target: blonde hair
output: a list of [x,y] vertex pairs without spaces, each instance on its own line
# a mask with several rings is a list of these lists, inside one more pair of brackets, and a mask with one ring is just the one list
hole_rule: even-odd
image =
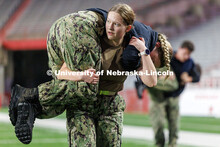
[[135,14],[132,8],[128,5],[123,3],[120,3],[115,5],[107,12],[111,12],[112,11],[118,13],[123,19],[125,24],[128,25],[133,25],[135,17]]
[[[166,70],[170,70],[170,64],[173,53],[173,51],[172,47],[170,43],[167,39],[167,37],[163,34],[159,33],[158,36],[158,41],[160,42],[161,46],[162,54],[162,58],[161,62],[162,66],[164,66],[168,69]],[[165,78],[167,79],[169,76],[169,75]]]

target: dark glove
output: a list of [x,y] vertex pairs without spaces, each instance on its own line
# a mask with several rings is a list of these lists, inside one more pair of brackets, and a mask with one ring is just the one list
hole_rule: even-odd
[[145,90],[145,85],[141,82],[143,81],[135,81],[135,85],[137,94],[139,99],[142,99],[144,88]]

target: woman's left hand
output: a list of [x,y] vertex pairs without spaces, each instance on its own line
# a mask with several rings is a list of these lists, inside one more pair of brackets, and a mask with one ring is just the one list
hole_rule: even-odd
[[133,36],[130,40],[129,45],[132,45],[136,47],[138,51],[139,50],[141,52],[145,50],[146,49],[144,37],[143,39],[142,37],[138,38]]

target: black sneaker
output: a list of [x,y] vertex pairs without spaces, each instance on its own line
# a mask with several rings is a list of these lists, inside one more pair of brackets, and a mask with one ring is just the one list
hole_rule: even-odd
[[18,104],[17,113],[17,119],[15,127],[15,132],[17,137],[21,142],[25,144],[29,144],[31,142],[32,138],[32,132],[34,125],[35,117],[34,108],[32,104],[27,102],[23,102]]

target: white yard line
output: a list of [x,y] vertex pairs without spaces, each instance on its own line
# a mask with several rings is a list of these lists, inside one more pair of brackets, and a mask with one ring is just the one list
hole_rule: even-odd
[[[179,136],[178,143],[181,144],[194,146],[205,147],[219,147],[220,145],[220,134],[208,133],[204,133],[185,131],[181,131],[179,132]],[[146,140],[152,140],[153,142],[153,133],[152,128],[148,127],[125,126],[124,126],[123,129],[123,135],[122,133],[123,138],[141,139]],[[66,121],[61,119],[37,119],[34,126],[39,127],[55,129],[62,131],[66,131]],[[4,113],[0,113],[0,122],[10,123],[8,115]],[[168,134],[167,129],[165,133]]]
[[[220,147],[220,134],[207,133],[203,133],[186,131],[181,131],[179,132],[179,136],[178,143],[180,144],[193,146],[204,147]],[[154,137],[152,128],[148,127],[144,127],[128,126],[124,126],[123,131],[123,137],[126,138],[133,138],[137,139],[152,140],[153,142]],[[168,131],[166,129],[165,133],[167,137],[168,135]]]
[[[34,143],[40,144],[38,143],[44,144],[49,143],[53,144],[60,143],[66,143],[68,142],[67,138],[43,138],[41,139],[33,139],[32,143],[30,144],[36,144]],[[3,139],[5,140],[0,140],[0,145],[2,144],[6,144],[6,145],[10,144],[14,144],[21,143],[17,140],[11,139]]]

